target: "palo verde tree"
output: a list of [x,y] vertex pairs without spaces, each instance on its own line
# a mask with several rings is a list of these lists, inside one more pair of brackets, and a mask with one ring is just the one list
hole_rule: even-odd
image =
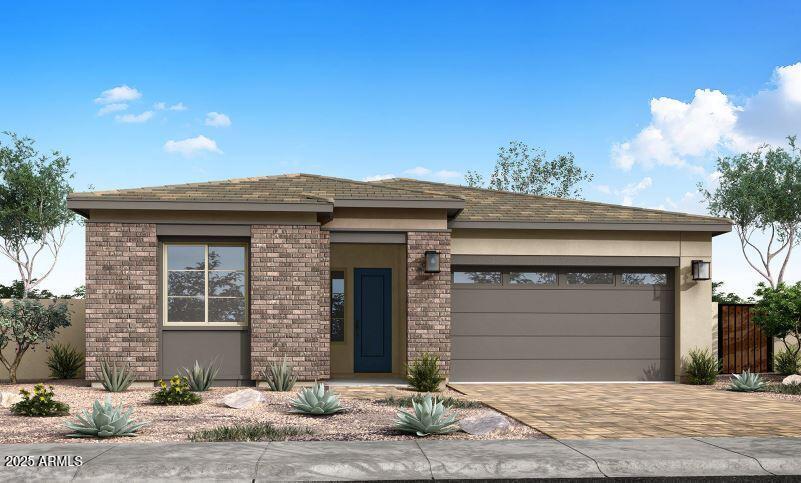
[[496,190],[563,198],[581,198],[581,184],[593,180],[593,175],[576,165],[574,155],[569,153],[548,159],[546,152],[538,148],[533,148],[520,141],[511,141],[508,145],[499,148],[495,166],[486,186],[483,175],[475,171],[468,171],[465,177],[467,185],[473,187],[484,187]]
[[[66,207],[66,196],[72,191],[69,182],[73,175],[69,171],[69,158],[55,151],[49,154],[37,152],[32,139],[5,132],[11,141],[8,145],[0,143],[0,253],[12,261],[16,266],[23,285],[25,297],[52,272],[66,237],[68,228],[74,219],[74,214]],[[42,266],[43,255],[50,257]]]
[[795,135],[788,137],[790,149],[764,146],[755,151],[719,158],[715,166],[720,174],[718,187],[712,193],[699,185],[699,189],[706,198],[710,213],[731,219],[740,241],[742,252],[747,262],[771,287],[775,288],[784,281],[784,275],[795,246],[798,242],[801,225],[801,157],[797,148]]

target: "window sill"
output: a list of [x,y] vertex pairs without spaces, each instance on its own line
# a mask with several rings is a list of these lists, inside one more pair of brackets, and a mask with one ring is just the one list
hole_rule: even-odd
[[248,330],[249,326],[238,324],[194,324],[190,323],[180,324],[172,323],[170,324],[163,324],[161,329],[170,331],[173,330],[179,331],[184,330],[206,330],[213,331],[222,330],[243,331]]

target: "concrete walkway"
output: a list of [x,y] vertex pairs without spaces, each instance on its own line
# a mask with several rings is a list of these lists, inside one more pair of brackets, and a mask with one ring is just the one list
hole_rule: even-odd
[[[79,444],[0,445],[3,464],[27,462],[30,466],[5,466],[0,469],[0,481],[65,480],[123,481],[176,480],[236,480],[241,481],[378,479],[429,480],[436,479],[670,477],[801,475],[801,438],[655,438],[636,440],[580,440],[456,441],[428,440],[381,442],[325,442],[118,444],[90,443]],[[40,456],[62,457],[60,462],[55,458],[46,459]],[[76,465],[76,456],[81,456],[82,464]]]

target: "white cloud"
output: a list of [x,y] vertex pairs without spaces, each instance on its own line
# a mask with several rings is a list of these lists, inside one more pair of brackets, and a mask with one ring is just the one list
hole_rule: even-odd
[[612,193],[612,188],[608,185],[596,185],[595,188],[600,192],[608,195]]
[[158,102],[153,105],[154,109],[159,110],[182,111],[186,110],[189,108],[181,102],[168,106],[165,102]]
[[379,175],[369,176],[364,178],[363,181],[367,182],[384,180],[389,179],[395,178],[395,174],[381,174]]
[[637,164],[647,169],[656,166],[669,166],[688,169],[700,174],[705,173],[700,163],[723,152],[736,152],[751,150],[764,143],[783,144],[787,135],[796,133],[801,125],[801,62],[791,65],[777,67],[774,71],[771,86],[746,99],[741,105],[736,105],[723,91],[708,89],[697,89],[689,103],[665,97],[650,100],[651,119],[649,124],[631,139],[612,145],[611,156],[614,163],[620,169],[629,170]]
[[632,206],[634,202],[634,198],[639,194],[653,185],[653,181],[649,176],[636,183],[630,183],[615,193],[622,197],[622,204],[626,206]]
[[463,175],[459,172],[450,170],[440,170],[435,173],[434,172],[434,176],[439,178],[450,179],[459,178]]
[[231,121],[229,117],[223,113],[213,112],[207,112],[205,120],[205,124],[209,126],[220,127],[227,127],[231,125]]
[[115,120],[122,123],[143,123],[149,121],[153,116],[153,111],[145,111],[139,114],[129,114],[119,115],[115,116]]
[[193,157],[205,153],[223,154],[223,151],[219,149],[215,141],[202,135],[199,135],[193,138],[188,138],[180,141],[168,140],[164,145],[164,150],[169,153],[176,153],[186,157]]
[[104,105],[107,104],[122,103],[136,100],[142,97],[141,92],[134,88],[124,85],[117,86],[102,92],[101,95],[94,100],[95,103]]
[[97,115],[99,116],[103,116],[110,113],[116,112],[123,111],[128,109],[128,104],[124,103],[114,103],[105,105],[98,110]]
[[424,176],[428,175],[432,172],[430,169],[420,166],[418,166],[413,168],[405,170],[403,173],[405,174],[417,176]]

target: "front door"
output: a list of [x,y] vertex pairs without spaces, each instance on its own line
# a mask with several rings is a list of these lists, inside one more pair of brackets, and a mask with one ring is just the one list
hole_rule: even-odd
[[354,289],[354,372],[391,372],[391,268],[356,268],[355,272]]

